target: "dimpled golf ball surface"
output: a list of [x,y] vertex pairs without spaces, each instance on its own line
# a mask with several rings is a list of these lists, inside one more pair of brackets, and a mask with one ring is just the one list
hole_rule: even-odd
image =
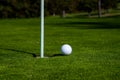
[[61,48],[62,54],[66,55],[70,55],[72,51],[72,49],[70,45],[66,44],[64,44],[64,46],[63,44]]

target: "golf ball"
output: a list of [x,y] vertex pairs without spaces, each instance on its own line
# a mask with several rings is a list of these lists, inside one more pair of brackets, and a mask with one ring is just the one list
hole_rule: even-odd
[[70,55],[72,51],[72,47],[70,45],[66,44],[64,44],[63,46],[62,44],[61,50],[62,54],[66,55]]

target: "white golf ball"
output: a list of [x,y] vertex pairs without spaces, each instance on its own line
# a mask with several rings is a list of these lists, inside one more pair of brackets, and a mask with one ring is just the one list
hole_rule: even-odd
[[64,44],[63,46],[62,44],[61,50],[62,54],[66,55],[70,55],[72,52],[72,47],[70,45],[66,44]]

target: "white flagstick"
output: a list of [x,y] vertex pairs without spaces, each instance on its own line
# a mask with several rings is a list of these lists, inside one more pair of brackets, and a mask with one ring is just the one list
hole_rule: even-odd
[[44,58],[44,0],[41,0],[41,45],[40,54],[41,52],[40,57],[43,58]]

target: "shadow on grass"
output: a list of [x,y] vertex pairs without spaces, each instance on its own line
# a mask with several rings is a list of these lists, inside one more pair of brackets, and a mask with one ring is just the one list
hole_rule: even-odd
[[24,51],[13,49],[1,48],[0,49],[5,50],[17,52],[28,54],[34,56],[32,57],[37,57],[40,56],[34,53]]
[[[65,19],[67,19],[79,18],[81,20],[79,21],[74,21],[74,20],[70,22],[56,23],[54,25],[59,26],[62,27],[60,26],[67,27],[74,27],[80,29],[120,29],[120,23],[119,25],[120,21],[120,15],[112,15],[100,18],[85,18],[86,15],[81,15],[83,16],[79,15],[75,15],[77,16],[74,16],[70,18],[71,17]],[[83,22],[82,20],[83,18]]]
[[60,54],[54,54],[51,56],[49,57],[55,57],[64,56],[66,55]]
[[72,23],[67,23],[72,26],[72,25],[80,29],[120,29],[120,25],[116,23],[117,24],[113,23],[101,22],[70,22]]
[[[25,51],[13,49],[1,48],[0,49],[5,50],[16,52],[24,53],[27,54],[32,55],[32,57],[36,58],[40,57],[40,54],[37,54]],[[46,57],[55,57],[64,56],[66,55],[60,54],[54,54],[52,55],[47,55],[44,57],[48,56]]]
[[[92,21],[90,20],[92,19],[88,20],[90,19],[86,19],[86,21],[84,20],[83,22],[82,20],[78,21],[74,21],[61,23],[50,24],[54,26],[54,24],[56,28],[56,26],[59,27],[71,27],[81,29],[120,29],[120,23],[119,25],[120,16],[118,20],[114,18],[113,19],[109,21],[105,21],[104,18],[103,19],[104,21],[100,21],[102,20],[98,21],[97,20],[95,21],[96,20]],[[116,17],[117,17],[117,16],[116,15]],[[98,18],[98,20],[99,20],[99,19]]]

